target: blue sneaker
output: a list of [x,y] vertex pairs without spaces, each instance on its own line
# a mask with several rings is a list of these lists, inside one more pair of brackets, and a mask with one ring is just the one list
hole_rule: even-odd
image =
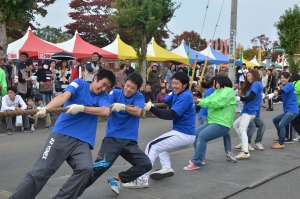
[[50,125],[45,127],[47,129],[48,129],[52,130],[53,128],[54,127]]
[[112,177],[108,179],[108,183],[110,186],[113,193],[118,196],[119,194],[120,184],[118,180],[116,178]]
[[6,134],[8,135],[12,135],[11,130],[12,129],[7,129]]

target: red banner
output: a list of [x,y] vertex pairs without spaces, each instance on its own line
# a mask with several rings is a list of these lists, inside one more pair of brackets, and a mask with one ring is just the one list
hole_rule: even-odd
[[47,53],[39,52],[38,55],[38,59],[51,59],[51,56],[56,53]]
[[17,54],[15,53],[9,53],[7,55],[9,60],[10,59],[16,59],[17,58]]

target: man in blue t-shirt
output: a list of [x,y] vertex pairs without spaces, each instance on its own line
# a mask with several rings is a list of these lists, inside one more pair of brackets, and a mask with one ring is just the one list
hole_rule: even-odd
[[143,83],[142,76],[136,73],[131,73],[127,78],[124,89],[115,89],[110,92],[109,97],[110,102],[112,105],[111,109],[112,113],[108,120],[106,128],[106,134],[96,159],[93,165],[93,174],[89,181],[87,187],[94,183],[101,175],[111,167],[116,159],[121,156],[133,166],[126,171],[120,172],[117,176],[109,178],[108,182],[114,194],[119,195],[119,182],[125,183],[130,182],[152,169],[152,165],[147,155],[142,151],[138,145],[138,136],[139,118],[142,112],[145,100],[143,95],[139,91],[139,90]]
[[[173,108],[169,109],[162,109],[154,107],[152,103],[145,104],[144,111],[150,111],[159,118],[167,120],[173,120],[173,129],[148,143],[146,147],[145,152],[148,156],[152,164],[153,165],[157,157],[159,157],[161,163],[162,169],[155,171],[150,174],[150,178],[156,180],[160,180],[164,178],[173,176],[174,172],[171,166],[169,152],[171,152],[190,147],[192,146],[195,140],[195,120],[196,114],[194,100],[192,95],[189,89],[189,76],[185,73],[175,73],[172,78],[172,92],[168,96],[164,98],[165,103],[171,104]],[[148,186],[148,180],[149,172],[141,177],[132,182],[121,185],[125,188],[140,188]]]
[[62,187],[54,198],[77,198],[82,194],[92,174],[92,156],[90,150],[94,148],[98,116],[110,116],[110,105],[107,90],[115,84],[115,76],[110,70],[101,70],[95,76],[92,83],[88,84],[85,80],[76,79],[69,85],[65,89],[62,94],[56,97],[45,107],[38,107],[39,111],[36,115],[41,116],[46,114],[46,109],[60,107],[63,105],[70,108],[66,113],[61,113],[55,124],[54,128],[48,138],[40,156],[34,165],[32,170],[28,172],[23,180],[14,193],[9,197],[12,199],[22,198],[23,199],[31,199],[36,197],[48,180],[58,169],[65,161],[70,165],[74,172],[68,180]]

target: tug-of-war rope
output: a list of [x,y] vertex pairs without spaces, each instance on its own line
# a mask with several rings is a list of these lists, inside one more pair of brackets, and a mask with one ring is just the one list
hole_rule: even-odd
[[[36,114],[39,110],[37,109],[33,109],[35,110],[18,110],[12,111],[0,112],[0,117],[19,116],[17,115],[32,115]],[[70,108],[49,108],[45,110],[47,111],[45,112],[50,113],[65,112]],[[153,105],[156,107],[167,107],[170,105],[163,103],[154,103]]]

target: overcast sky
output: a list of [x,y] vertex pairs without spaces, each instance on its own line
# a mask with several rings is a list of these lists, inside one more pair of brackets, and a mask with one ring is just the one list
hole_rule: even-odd
[[[239,0],[238,3],[237,28],[237,42],[241,43],[246,49],[252,46],[250,39],[259,35],[264,34],[269,37],[270,37],[271,41],[277,40],[276,28],[274,27],[274,23],[278,21],[280,16],[284,13],[285,10],[300,2],[299,0]],[[204,26],[202,38],[208,39],[212,39],[213,35],[221,8],[223,0],[174,0],[176,2],[181,2],[181,7],[175,12],[175,16],[168,24],[169,29],[175,34],[180,34],[184,31],[189,31],[194,30],[200,34],[202,29],[207,3],[209,1],[209,5]],[[73,21],[68,15],[71,10],[69,6],[70,0],[57,0],[54,4],[48,7],[48,12],[47,16],[43,18],[39,16],[35,19],[42,25],[39,27],[44,27],[48,25],[56,28],[61,27],[65,29],[63,26]],[[224,39],[229,38],[230,24],[231,0],[224,0],[224,4],[214,38],[220,38]],[[170,38],[166,42],[169,49],[174,35],[170,34]]]

